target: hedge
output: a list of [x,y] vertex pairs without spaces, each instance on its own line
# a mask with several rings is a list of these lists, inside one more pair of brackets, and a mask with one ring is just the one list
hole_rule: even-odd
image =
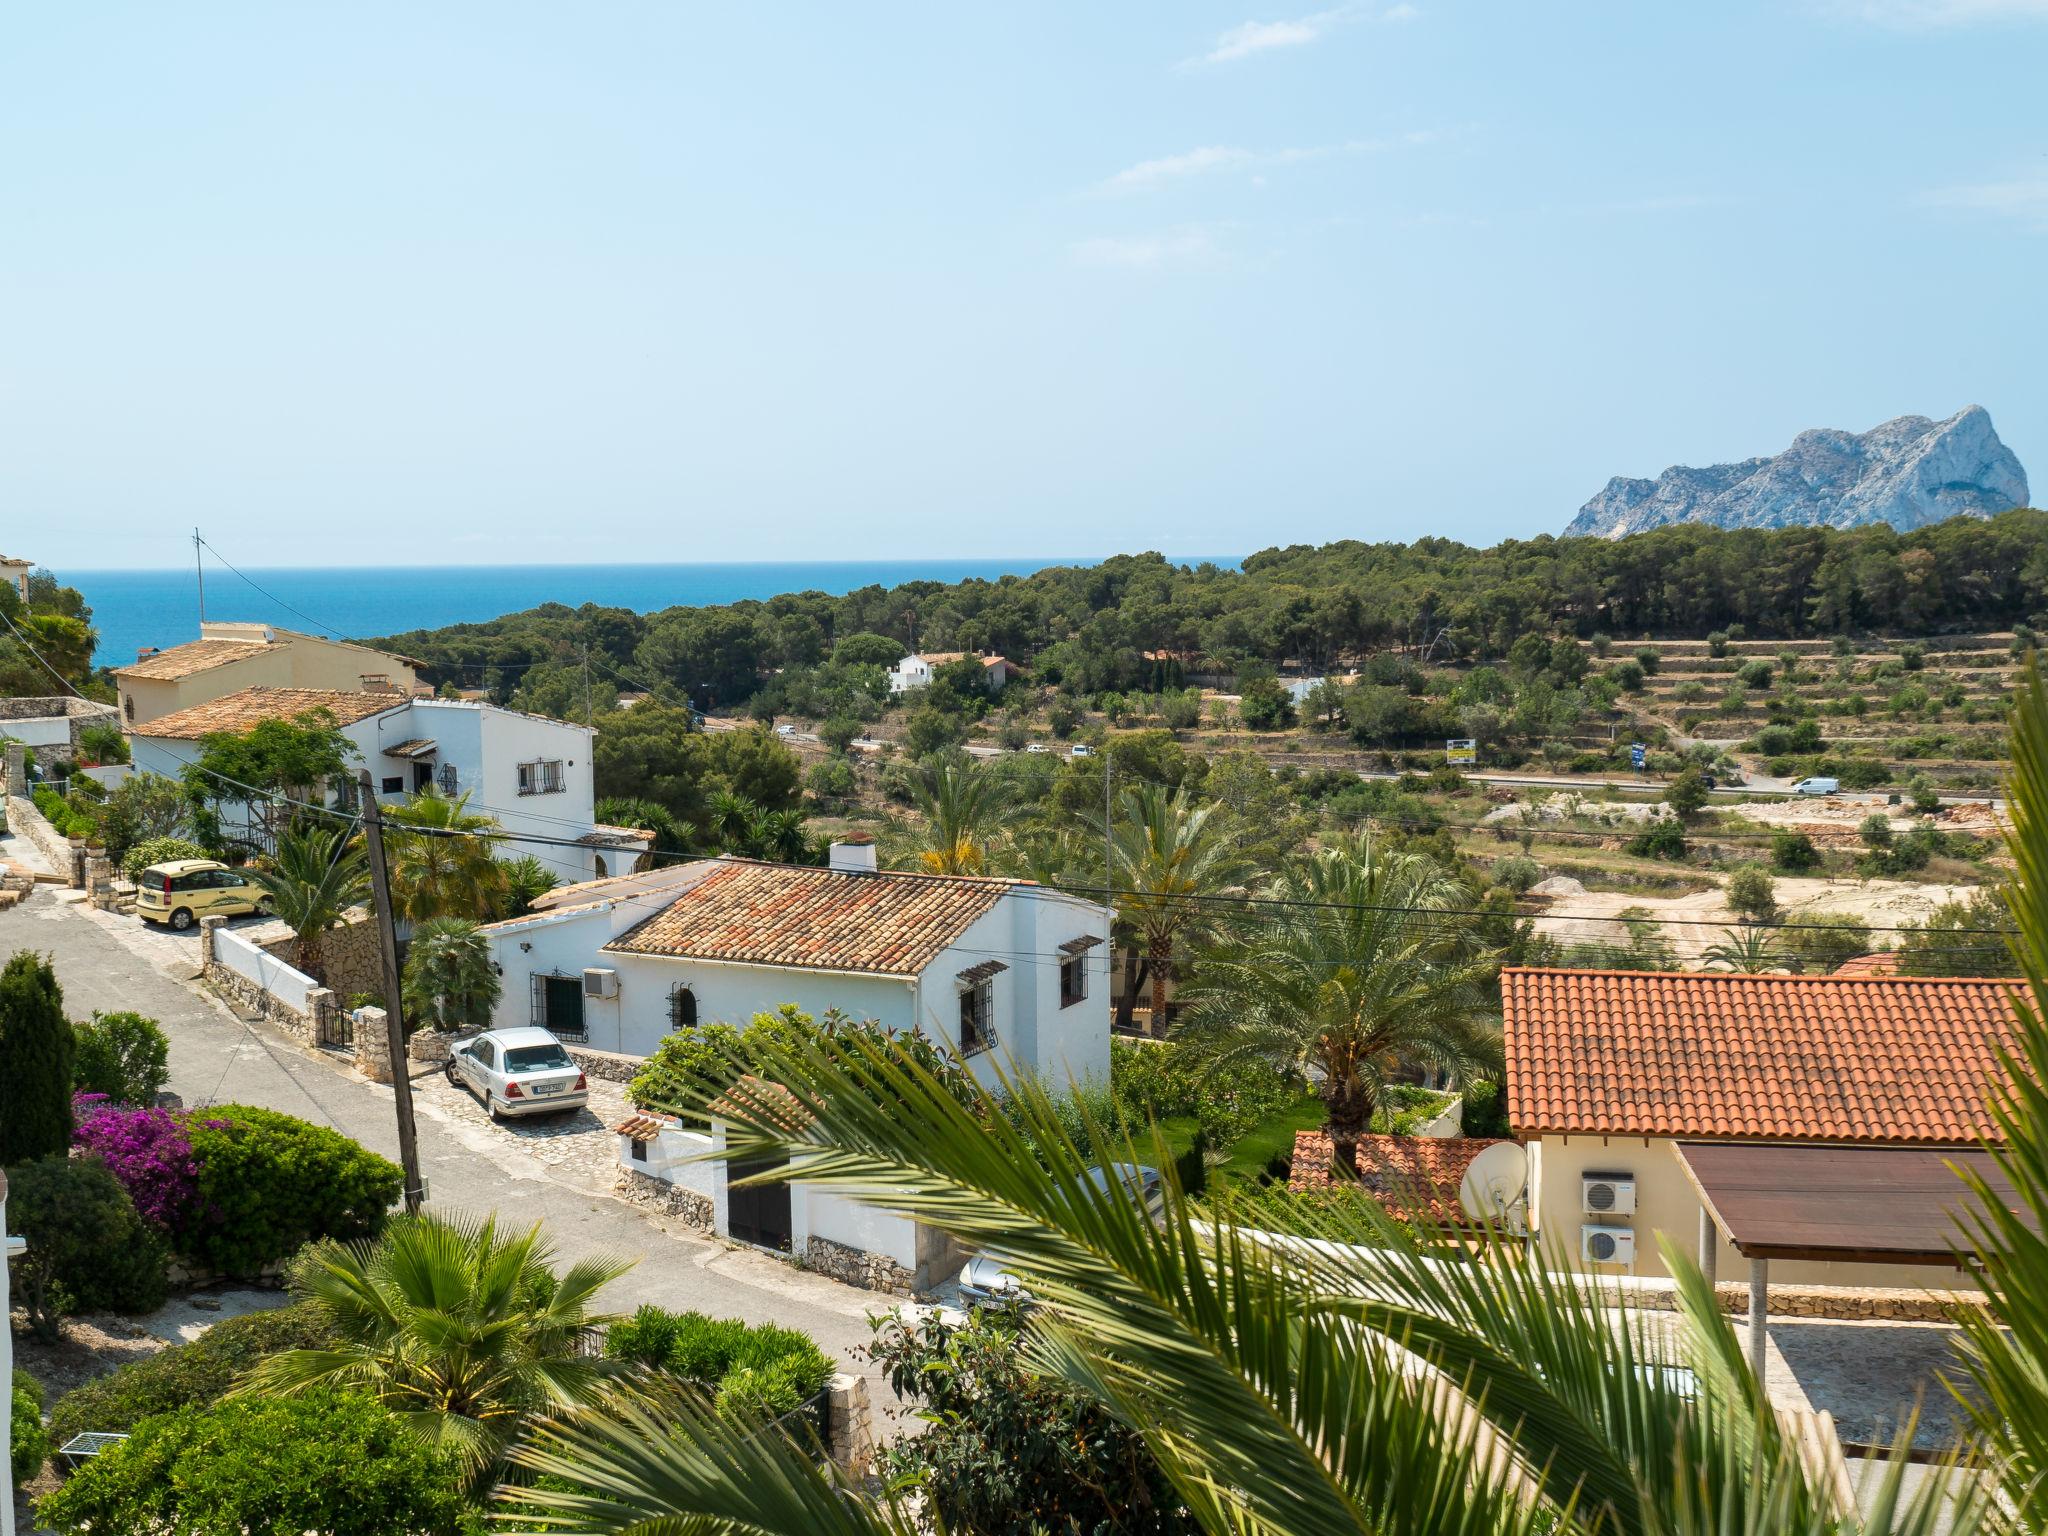
[[763,1423],[790,1413],[821,1390],[833,1370],[832,1362],[806,1333],[770,1324],[748,1325],[737,1319],[715,1319],[695,1311],[674,1313],[643,1305],[631,1319],[613,1325],[606,1336],[605,1355],[674,1373],[707,1389],[720,1415],[735,1423]]
[[347,1242],[375,1235],[403,1187],[400,1167],[339,1133],[270,1109],[227,1103],[187,1119],[187,1132],[197,1167],[197,1210],[190,1226],[176,1238],[179,1251],[222,1274],[248,1275],[289,1256],[305,1243],[324,1238]]
[[300,1304],[223,1319],[188,1344],[176,1345],[73,1389],[58,1399],[51,1413],[51,1435],[59,1446],[83,1431],[125,1432],[147,1417],[183,1408],[204,1405],[224,1397],[244,1371],[261,1359],[286,1350],[326,1348],[334,1342],[331,1329],[311,1307]]
[[12,1487],[24,1486],[39,1473],[50,1449],[51,1439],[42,1422],[43,1389],[38,1381],[26,1372],[18,1369],[14,1372],[10,1395],[10,1474]]
[[295,1396],[239,1398],[147,1418],[135,1426],[130,1437],[94,1458],[36,1506],[39,1520],[62,1536],[98,1536],[112,1532],[174,1531],[180,1536],[219,1536],[312,1531],[328,1536],[482,1536],[483,1516],[469,1504],[455,1457],[428,1446],[394,1414],[366,1395],[317,1391]]

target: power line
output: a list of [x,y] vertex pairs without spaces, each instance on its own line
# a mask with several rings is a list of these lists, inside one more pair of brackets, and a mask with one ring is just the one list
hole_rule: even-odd
[[29,653],[72,695],[88,702],[97,702],[88,699],[56,668],[43,656],[5,613],[0,611],[0,619]]
[[228,560],[210,542],[199,536],[195,529],[195,538],[209,551],[215,554],[217,560],[251,587],[281,608],[326,634],[329,639],[344,640],[342,632],[334,626],[319,621],[270,592]]

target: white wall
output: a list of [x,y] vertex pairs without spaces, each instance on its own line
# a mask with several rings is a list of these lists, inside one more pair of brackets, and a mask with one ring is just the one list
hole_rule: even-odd
[[221,965],[255,984],[284,1005],[301,1014],[310,1014],[309,994],[318,985],[311,978],[237,934],[223,927],[215,930],[213,940],[215,960]]
[[[1617,1274],[1630,1272],[1620,1266],[1583,1266],[1579,1262],[1581,1224],[1593,1222],[1632,1227],[1636,1235],[1636,1276],[1667,1276],[1657,1240],[1659,1232],[1695,1263],[1698,1257],[1699,1198],[1679,1160],[1674,1142],[1669,1139],[1585,1136],[1545,1136],[1532,1148],[1530,1205],[1533,1223],[1545,1247],[1567,1266]],[[1951,1290],[1966,1283],[1958,1271],[1932,1266],[1856,1264],[1773,1260],[1768,1268],[1771,1283]],[[1637,1209],[1632,1219],[1581,1215],[1581,1175],[1601,1171],[1629,1173],[1637,1180]],[[1749,1264],[1724,1238],[1717,1247],[1717,1280],[1745,1280]]]
[[[0,1326],[0,1468],[11,1468],[11,1412],[7,1411],[11,1403],[12,1367],[12,1334],[10,1326]],[[6,1233],[6,1183],[4,1173],[0,1173],[0,1319],[9,1318],[11,1302],[9,1285],[8,1240]],[[0,1491],[0,1536],[15,1536],[11,1472],[8,1489]]]
[[801,1254],[811,1238],[821,1238],[858,1251],[881,1255],[913,1273],[918,1265],[916,1222],[911,1218],[866,1204],[819,1186],[793,1181],[792,1186],[793,1251]]

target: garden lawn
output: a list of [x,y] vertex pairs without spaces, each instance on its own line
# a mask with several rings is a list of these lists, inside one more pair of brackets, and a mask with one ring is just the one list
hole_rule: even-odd
[[1263,1119],[1230,1148],[1226,1159],[1210,1171],[1211,1180],[1256,1179],[1275,1156],[1292,1153],[1297,1131],[1322,1128],[1327,1118],[1322,1100],[1314,1094],[1305,1094]]

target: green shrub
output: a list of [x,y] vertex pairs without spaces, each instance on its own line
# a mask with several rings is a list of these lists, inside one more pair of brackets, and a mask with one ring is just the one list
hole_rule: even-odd
[[11,1487],[18,1488],[33,1480],[41,1470],[52,1443],[42,1419],[43,1390],[39,1381],[28,1373],[17,1369],[13,1375],[10,1397],[10,1465]]
[[1842,760],[1836,775],[1843,788],[1858,791],[1876,788],[1889,782],[1892,776],[1886,766],[1878,760],[1865,757],[1853,757]]
[[207,852],[197,844],[171,835],[146,838],[129,849],[123,861],[123,873],[131,882],[138,880],[145,869],[155,864],[208,857]]
[[334,1341],[330,1328],[312,1308],[301,1304],[225,1318],[188,1344],[175,1345],[75,1388],[58,1399],[52,1411],[51,1434],[59,1446],[83,1431],[125,1432],[147,1417],[187,1407],[202,1406],[224,1397],[244,1371],[261,1358],[289,1349],[326,1347]]
[[1801,874],[1818,867],[1821,862],[1821,853],[1808,834],[1784,829],[1773,831],[1771,842],[1772,866],[1784,873]]
[[132,1012],[96,1013],[90,1021],[75,1025],[76,1050],[72,1075],[77,1092],[101,1094],[119,1103],[146,1106],[155,1104],[158,1093],[168,1080],[168,1040],[155,1020]]
[[1505,1137],[1512,1134],[1506,1111],[1506,1095],[1503,1083],[1481,1079],[1467,1086],[1462,1093],[1462,1135],[1469,1137]]
[[1811,973],[1830,973],[1849,959],[1870,952],[1871,931],[1863,920],[1850,914],[1818,911],[1811,911],[1789,919],[1779,931],[1779,946],[1802,970]]
[[1494,884],[1504,887],[1518,895],[1526,894],[1542,877],[1541,868],[1533,859],[1525,857],[1510,857],[1496,861],[1488,872]]
[[160,1531],[185,1536],[274,1536],[311,1530],[326,1536],[461,1536],[483,1530],[481,1515],[470,1507],[455,1459],[426,1445],[397,1416],[367,1396],[316,1390],[299,1396],[241,1398],[155,1416],[136,1425],[130,1438],[96,1457],[38,1505],[38,1518],[62,1536],[101,1536],[105,1533]]
[[1767,870],[1758,865],[1745,865],[1731,872],[1725,891],[1725,899],[1731,911],[1754,921],[1769,922],[1777,916],[1777,902],[1772,880]]
[[1735,674],[1736,680],[1745,687],[1761,689],[1769,687],[1773,676],[1771,663],[1760,659],[1756,659],[1746,662],[1738,668]]
[[68,1149],[73,1131],[72,1086],[76,1035],[64,1012],[62,992],[49,960],[25,949],[14,954],[0,970],[0,1167],[63,1153]]
[[1687,855],[1688,847],[1681,824],[1674,818],[1660,818],[1626,844],[1626,851],[1633,856],[1683,862]]
[[374,1235],[403,1186],[399,1167],[337,1132],[276,1111],[232,1103],[188,1118],[189,1139],[199,1168],[198,1197],[204,1217],[181,1238],[182,1250],[207,1267],[226,1274],[249,1275],[320,1237],[348,1241]]
[[167,1253],[163,1238],[140,1216],[126,1191],[98,1157],[57,1154],[9,1169],[8,1222],[12,1232],[27,1239],[27,1251],[12,1264],[17,1302],[26,1310],[32,1330],[43,1338],[55,1338],[59,1318],[75,1311],[105,1310],[131,1314],[146,1312],[161,1304],[166,1293]]
[[718,1319],[693,1311],[675,1313],[644,1305],[629,1319],[613,1325],[606,1336],[605,1353],[609,1358],[632,1361],[692,1381],[712,1393],[719,1415],[739,1424],[765,1422],[794,1410],[822,1388],[834,1369],[831,1361],[806,1333],[772,1324],[750,1326],[737,1319]]

